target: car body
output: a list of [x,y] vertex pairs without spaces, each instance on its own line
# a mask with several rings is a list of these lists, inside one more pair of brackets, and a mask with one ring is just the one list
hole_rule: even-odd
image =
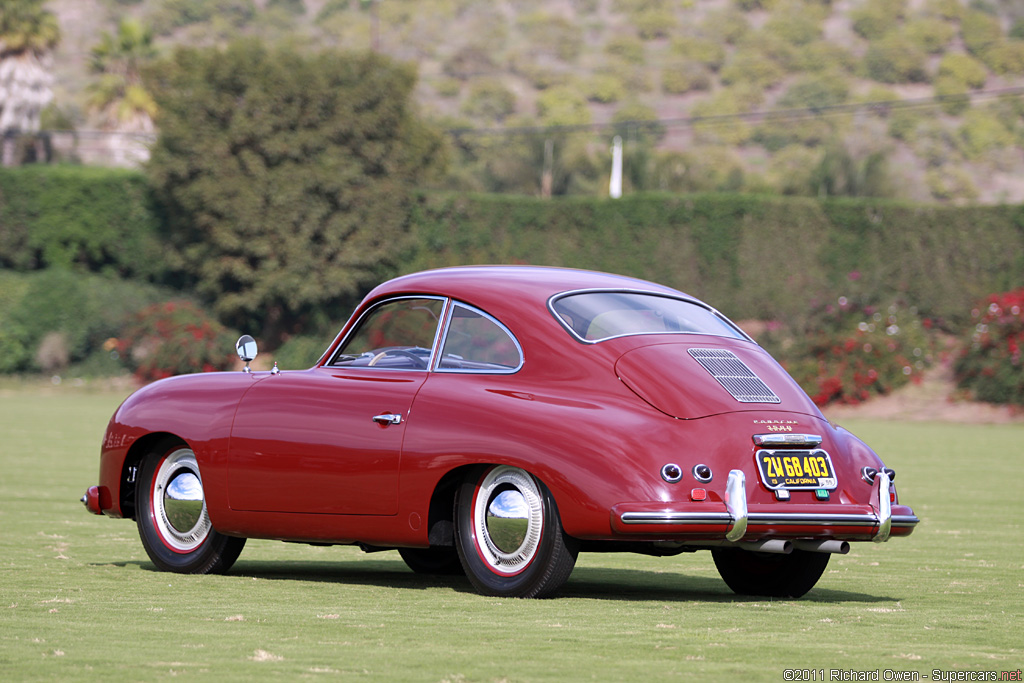
[[[295,371],[227,372],[172,377],[143,387],[124,401],[110,421],[102,445],[99,482],[82,499],[92,513],[136,519],[146,551],[161,569],[183,572],[227,571],[248,537],[325,544],[360,544],[365,550],[396,549],[415,572],[465,573],[484,594],[525,597],[550,596],[567,580],[579,551],[624,551],[663,555],[708,549],[727,584],[740,593],[799,597],[815,584],[833,552],[847,552],[851,541],[881,541],[910,534],[919,520],[896,496],[893,473],[861,440],[828,420],[778,363],[735,325],[708,305],[671,288],[632,278],[579,270],[517,266],[482,266],[441,269],[399,277],[372,290],[313,368]],[[245,361],[255,355],[251,338],[242,337],[238,351]]]

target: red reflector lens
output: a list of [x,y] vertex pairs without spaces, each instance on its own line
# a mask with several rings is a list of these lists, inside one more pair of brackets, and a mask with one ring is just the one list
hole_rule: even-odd
[[894,492],[890,492],[890,502],[896,502],[896,495]]
[[702,501],[706,500],[707,496],[706,489],[700,488],[695,488],[691,490],[691,501]]

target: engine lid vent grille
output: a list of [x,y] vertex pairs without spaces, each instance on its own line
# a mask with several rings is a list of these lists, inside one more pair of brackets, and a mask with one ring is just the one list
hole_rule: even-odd
[[697,361],[740,403],[781,403],[780,398],[744,363],[731,351],[720,349],[689,348],[688,352]]

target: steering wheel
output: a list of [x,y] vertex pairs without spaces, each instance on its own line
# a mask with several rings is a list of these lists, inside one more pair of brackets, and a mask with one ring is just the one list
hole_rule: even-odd
[[385,350],[380,352],[373,357],[368,364],[369,367],[375,366],[378,361],[388,355],[398,355],[407,357],[413,360],[416,365],[417,369],[428,369],[428,364],[426,360],[408,350],[404,349],[395,348]]

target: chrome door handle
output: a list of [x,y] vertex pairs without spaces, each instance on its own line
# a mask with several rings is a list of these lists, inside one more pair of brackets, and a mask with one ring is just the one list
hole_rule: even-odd
[[399,425],[402,421],[402,416],[399,414],[384,413],[386,414],[375,415],[372,419],[373,421],[383,425]]

